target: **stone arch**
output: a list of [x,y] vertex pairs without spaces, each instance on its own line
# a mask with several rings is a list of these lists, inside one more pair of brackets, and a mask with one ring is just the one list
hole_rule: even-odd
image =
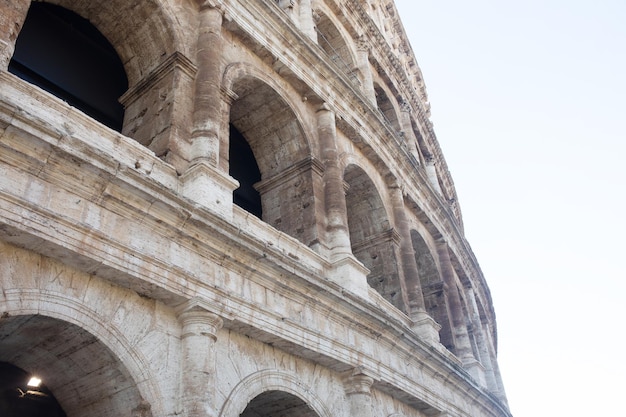
[[[125,109],[122,133],[131,137],[150,149],[158,156],[166,156],[179,135],[184,135],[189,123],[181,112],[182,107],[191,108],[195,65],[185,56],[193,51],[192,46],[196,44],[187,38],[194,32],[178,27],[172,16],[183,14],[186,7],[177,7],[177,14],[173,10],[168,0],[147,0],[139,3],[116,0],[104,2],[89,2],[74,0],[51,0],[46,2],[71,11],[90,22],[107,40],[120,58],[128,80],[128,90],[119,98]],[[24,21],[31,1],[22,0],[0,6],[0,14],[9,16],[11,29],[8,41],[0,39],[0,48],[3,42],[8,45],[3,48],[1,60],[9,60],[13,52],[15,39]],[[178,94],[175,100],[175,90]]]
[[90,22],[68,9],[46,2],[32,2],[16,43],[14,53],[8,68],[10,72],[27,81],[38,86],[62,99],[102,123],[118,131],[122,129],[124,110],[118,99],[128,90],[128,82],[122,62],[110,43]]
[[[229,121],[232,132],[241,136],[249,146],[260,173],[260,181],[254,184],[246,184],[246,177],[234,177],[244,186],[256,189],[260,196],[262,212],[261,217],[265,222],[309,245],[319,240],[318,226],[315,221],[315,190],[321,190],[321,170],[311,155],[311,147],[306,132],[313,130],[303,128],[303,119],[299,114],[298,108],[290,98],[291,96],[276,80],[255,67],[242,63],[232,64],[226,69],[223,80],[223,88],[233,99],[230,109]],[[232,167],[228,168],[232,175],[236,170]]]
[[346,198],[348,225],[351,245],[354,256],[370,270],[367,278],[368,284],[387,300],[403,312],[408,313],[403,301],[404,286],[397,263],[400,258],[399,249],[400,237],[390,224],[390,219],[382,199],[374,183],[364,170],[355,164],[349,164],[344,171],[344,181],[347,185]]
[[[131,86],[136,84],[162,61],[163,57],[167,56],[175,51],[186,51],[185,44],[180,33],[176,28],[172,18],[175,14],[167,2],[160,0],[150,0],[142,1],[140,5],[121,0],[114,0],[106,2],[87,2],[75,0],[50,0],[45,2],[57,5],[76,13],[90,22],[106,37],[116,50],[124,64]],[[2,13],[12,17],[14,21],[9,26],[21,27],[31,0],[19,0],[19,4],[8,4],[0,7]],[[18,34],[12,34],[11,38],[16,38]],[[20,10],[18,16],[13,10]]]
[[413,229],[411,232],[411,241],[415,255],[426,311],[441,327],[440,332],[440,342],[450,350],[454,348],[454,341],[450,321],[450,313],[448,309],[448,300],[447,289],[442,279],[437,262],[424,238],[417,230]]
[[53,392],[48,388],[46,379],[41,379],[42,375],[33,372],[29,372],[8,362],[0,361],[0,411],[3,416],[46,417],[67,417],[63,409],[55,397]]
[[239,417],[244,411],[250,402],[261,395],[268,392],[279,392],[284,393],[301,400],[317,417],[331,417],[332,415],[327,407],[318,397],[310,387],[309,387],[295,375],[282,371],[271,369],[259,371],[250,375],[241,381],[234,388],[225,402],[219,414],[219,417]]
[[390,98],[386,90],[379,84],[375,82],[374,85],[374,89],[376,97],[376,101],[378,109],[395,132],[400,132],[401,130],[398,114],[396,107]]
[[147,75],[161,62],[163,58],[178,50],[184,50],[183,43],[174,27],[172,18],[175,14],[169,11],[165,1],[157,0],[146,0],[137,4],[120,0],[115,0],[104,2],[87,2],[75,0],[50,0],[49,2],[73,11],[91,22],[112,44],[124,63],[130,86],[134,85]]
[[2,361],[13,364],[42,378],[47,387],[53,394],[68,417],[87,415],[98,417],[105,417],[111,414],[122,415],[144,403],[142,398],[127,370],[109,349],[93,335],[78,326],[43,315],[14,315],[2,319],[3,336],[8,333],[0,343],[2,347],[0,357]]
[[[149,370],[149,361],[134,349],[128,339],[117,329],[84,304],[59,293],[41,293],[28,290],[10,289],[5,300],[0,300],[0,311],[4,312],[0,323],[0,347],[0,361],[12,363],[24,369],[43,374],[47,384],[69,417],[80,416],[86,414],[105,417],[114,409],[114,414],[123,415],[135,408],[149,410],[146,416],[163,414],[160,391],[153,383],[155,379]],[[20,335],[27,335],[29,343],[20,339]]]
[[317,16],[315,28],[318,38],[318,45],[323,49],[326,54],[335,65],[348,75],[353,76],[357,61],[354,53],[349,46],[353,43],[345,40],[349,37],[341,33],[339,29],[340,25],[336,24],[333,20],[330,15],[317,10]]

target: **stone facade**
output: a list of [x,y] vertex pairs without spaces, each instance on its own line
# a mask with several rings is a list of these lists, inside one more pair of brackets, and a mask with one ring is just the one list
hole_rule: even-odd
[[[46,3],[12,0],[0,3],[0,361],[40,376],[67,416],[296,416],[335,417],[510,416],[497,364],[497,333],[491,298],[481,270],[465,238],[453,184],[429,120],[429,109],[424,84],[392,1],[322,0],[158,0],[93,2],[56,0]],[[50,18],[79,15],[104,36],[118,56],[129,85],[120,99],[124,109],[120,132],[108,127],[60,94],[47,92],[13,70],[22,31],[33,7],[49,7]],[[244,209],[240,198],[258,201],[258,209]],[[246,150],[232,151],[237,134]]]

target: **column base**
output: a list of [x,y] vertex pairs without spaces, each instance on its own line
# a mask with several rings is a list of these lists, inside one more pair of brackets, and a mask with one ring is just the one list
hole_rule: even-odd
[[430,345],[438,348],[441,346],[440,342],[439,331],[441,327],[432,317],[425,312],[417,312],[413,321],[412,327],[419,337]]
[[349,255],[333,262],[329,277],[331,281],[335,282],[348,291],[363,298],[368,298],[369,286],[367,282],[367,275],[370,271],[352,255]]
[[181,176],[182,190],[182,195],[228,219],[232,219],[233,191],[239,187],[239,182],[233,178],[215,168],[205,161],[200,161],[189,167],[185,173]]
[[462,366],[482,387],[487,388],[487,385],[485,375],[485,369],[482,364],[472,357],[471,359],[466,360],[462,360]]

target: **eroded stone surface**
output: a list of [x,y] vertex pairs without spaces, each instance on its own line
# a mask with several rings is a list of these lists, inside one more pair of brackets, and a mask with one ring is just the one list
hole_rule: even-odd
[[[454,188],[430,124],[426,93],[393,3],[325,0],[188,2],[171,0],[90,2],[54,1],[90,21],[111,43],[123,61],[130,88],[121,100],[127,109],[121,133],[115,132],[54,96],[6,71],[29,1],[0,3],[0,361],[42,374],[68,416],[273,416],[509,416],[497,365],[495,319],[488,288],[463,234]],[[235,128],[249,144],[262,179],[252,185],[230,175],[229,134]],[[259,218],[232,203],[232,190],[244,182],[257,191],[263,208]]]

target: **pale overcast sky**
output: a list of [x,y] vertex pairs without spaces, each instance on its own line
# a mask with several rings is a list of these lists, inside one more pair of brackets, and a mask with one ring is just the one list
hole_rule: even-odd
[[626,0],[561,0],[491,1],[395,0],[424,78],[432,107],[432,121],[457,188],[467,236],[491,288],[498,322],[500,367],[514,417],[626,415],[622,399],[626,385],[626,366],[622,354],[626,337],[626,269],[625,265],[626,213],[626,127]]

